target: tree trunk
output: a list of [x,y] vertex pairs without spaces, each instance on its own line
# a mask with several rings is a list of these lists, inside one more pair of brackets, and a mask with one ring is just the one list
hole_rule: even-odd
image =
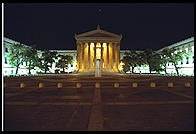
[[132,73],[134,73],[134,67],[132,65]]
[[19,65],[20,67],[19,60],[17,60],[16,72],[15,75],[19,74],[18,73]]
[[164,69],[165,73],[166,75],[167,73],[166,68]]
[[31,70],[30,68],[28,74],[32,74],[31,73],[30,69]]
[[177,73],[178,77],[179,75],[178,68],[177,67],[175,63],[174,62],[175,69]]
[[46,75],[47,69],[47,65],[48,63],[45,64],[45,69],[44,70]]
[[29,64],[29,70],[28,74],[31,74],[31,70],[30,72],[31,68],[30,69],[31,65],[31,61]]
[[149,65],[149,69],[151,75],[151,67]]
[[167,68],[165,63],[164,68],[165,74],[167,74],[166,68]]
[[19,74],[18,73],[18,70],[19,66],[16,67],[16,71],[15,75]]

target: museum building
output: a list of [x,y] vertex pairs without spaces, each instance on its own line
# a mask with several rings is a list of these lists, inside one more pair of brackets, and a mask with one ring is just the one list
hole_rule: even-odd
[[[130,50],[120,50],[120,42],[123,36],[100,29],[99,24],[96,29],[91,31],[79,34],[75,34],[75,38],[76,42],[77,50],[49,50],[51,51],[55,51],[59,54],[64,55],[69,55],[73,57],[72,63],[68,65],[68,68],[64,71],[69,72],[94,72],[97,64],[100,64],[101,71],[112,72],[122,72],[122,67],[123,63],[121,61],[126,52],[130,52]],[[165,46],[169,48],[175,48],[176,52],[185,50],[188,56],[183,57],[183,60],[178,62],[179,71],[181,75],[190,75],[194,76],[194,37],[189,38],[170,45],[166,44]],[[2,58],[3,68],[3,75],[15,75],[16,68],[10,65],[9,62],[8,55],[11,53],[9,49],[10,46],[17,43],[21,43],[5,37],[4,36],[3,45],[3,53]],[[149,73],[149,69],[148,65],[144,65],[136,67],[134,73]],[[28,74],[28,70],[25,66],[25,63],[23,63],[18,70],[18,74],[21,75]],[[173,64],[168,62],[167,69],[167,73],[175,73],[175,69]],[[51,65],[49,72],[54,74],[56,69],[60,69],[55,66],[57,61]],[[31,74],[36,74],[43,71],[37,68],[31,70]],[[42,51],[37,49],[39,55],[41,55]],[[162,49],[157,50],[158,53],[165,48],[160,48]],[[25,47],[29,45],[21,44]]]
[[118,35],[110,32],[104,31],[106,30],[101,30],[99,26],[98,26],[96,30],[91,31],[84,33],[76,35],[75,36],[77,47],[77,62],[78,70],[79,72],[94,71],[96,63],[100,61],[100,66],[102,71],[108,71],[119,72],[119,65],[120,57],[119,59],[120,47],[120,40],[122,39],[122,35]]

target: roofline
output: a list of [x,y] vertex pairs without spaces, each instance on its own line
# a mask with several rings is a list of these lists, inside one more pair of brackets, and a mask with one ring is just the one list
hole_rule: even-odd
[[[100,32],[104,32],[110,34],[114,36],[116,36],[117,39],[118,38],[120,38],[121,41],[122,37],[122,34],[118,35],[119,34],[114,33],[104,30],[100,29],[100,27],[98,28],[97,29],[85,32],[82,33],[77,35],[76,33],[75,36],[76,41],[78,38],[82,38],[80,37],[89,33],[92,33],[97,31]],[[115,37],[111,37],[114,39]]]
[[3,41],[13,44],[13,43],[16,44],[20,44],[27,47],[31,47],[28,45],[26,45],[14,40],[10,39],[6,37],[3,37]]
[[177,42],[168,46],[166,46],[156,51],[158,52],[162,50],[167,47],[169,48],[178,47],[180,45],[188,43],[193,41],[194,43],[194,37],[190,37],[190,38],[182,40],[183,41]]

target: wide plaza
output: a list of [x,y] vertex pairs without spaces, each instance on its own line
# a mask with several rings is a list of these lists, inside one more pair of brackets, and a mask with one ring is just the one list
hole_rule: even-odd
[[125,131],[130,130],[137,131],[160,130],[158,131],[177,130],[194,130],[194,77],[157,76],[149,75],[103,75],[100,77],[96,77],[92,75],[73,75],[26,76],[20,77],[4,77],[4,127],[6,131],[21,130],[30,130],[34,131],[38,130],[63,131],[114,131],[118,130]]

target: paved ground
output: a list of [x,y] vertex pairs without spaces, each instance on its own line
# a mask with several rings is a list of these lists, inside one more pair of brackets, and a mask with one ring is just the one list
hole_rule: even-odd
[[[4,90],[5,94],[4,98],[5,102],[4,109],[4,126],[6,131],[19,130],[30,130],[34,131],[39,130],[53,130],[60,131],[71,130],[80,131],[95,130],[99,131],[103,130],[108,131],[112,130],[116,131],[120,130],[124,131],[129,130],[194,130],[194,77],[174,77],[152,76],[142,76],[138,75],[126,76],[104,76],[100,78],[95,78],[94,76],[60,75],[62,76],[26,77],[4,78]],[[150,87],[150,82],[155,82],[157,87]],[[44,84],[42,88],[38,88],[40,81]],[[173,82],[173,87],[168,87],[168,82]],[[57,83],[62,83],[62,88],[57,88]],[[190,87],[185,87],[185,83],[190,82]],[[134,88],[132,83],[137,83],[138,87]],[[20,83],[24,83],[24,87],[20,89]],[[79,87],[75,88],[77,84]]]

